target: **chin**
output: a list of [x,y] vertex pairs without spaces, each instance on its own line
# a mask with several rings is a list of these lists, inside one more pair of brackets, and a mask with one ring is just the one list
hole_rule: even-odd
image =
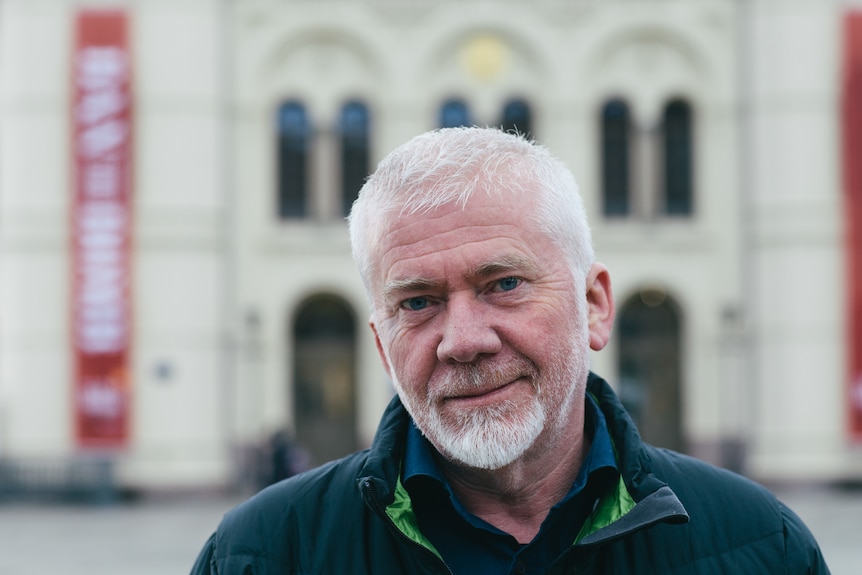
[[527,408],[515,413],[517,417],[513,419],[512,406],[505,405],[490,409],[475,410],[458,418],[457,422],[446,424],[437,412],[427,411],[418,419],[414,417],[418,427],[441,454],[454,463],[475,469],[494,470],[505,467],[517,461],[534,445],[544,429],[546,421],[545,413],[538,402],[533,402]]

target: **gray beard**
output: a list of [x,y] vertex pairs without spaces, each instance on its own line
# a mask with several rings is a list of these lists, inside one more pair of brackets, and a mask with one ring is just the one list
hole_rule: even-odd
[[572,363],[569,356],[569,362],[553,366],[541,380],[536,366],[522,358],[500,365],[469,364],[452,367],[437,387],[439,396],[455,390],[463,391],[479,387],[488,381],[507,382],[521,375],[527,375],[537,389],[526,407],[509,401],[477,409],[464,410],[444,417],[433,396],[416,402],[406,394],[398,381],[394,382],[404,405],[423,434],[444,457],[456,463],[477,469],[496,470],[511,464],[520,458],[535,444],[549,423],[557,430],[568,422],[573,401],[580,396],[577,389],[583,387],[586,377],[586,369],[578,362]]

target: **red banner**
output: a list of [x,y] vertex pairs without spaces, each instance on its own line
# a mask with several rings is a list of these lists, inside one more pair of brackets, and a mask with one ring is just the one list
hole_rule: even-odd
[[850,434],[853,439],[862,441],[862,13],[852,12],[845,17],[842,118],[843,138],[843,164],[844,206],[846,233],[847,299],[847,341],[848,369],[847,380]]
[[121,448],[126,444],[129,431],[132,312],[131,289],[132,122],[131,65],[128,41],[128,21],[124,11],[83,11],[77,14],[75,43],[72,58],[72,147],[74,175],[71,207],[72,317],[72,340],[75,370],[74,401],[77,443],[80,447]]

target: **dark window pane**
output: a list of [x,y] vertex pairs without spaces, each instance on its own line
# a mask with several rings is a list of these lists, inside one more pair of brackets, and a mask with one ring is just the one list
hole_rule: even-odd
[[512,100],[505,105],[503,112],[503,118],[501,124],[503,130],[509,132],[515,132],[524,135],[528,138],[532,138],[531,112],[528,104],[521,100]]
[[602,109],[601,124],[601,156],[603,212],[606,216],[624,216],[629,214],[630,210],[629,170],[630,126],[630,119],[628,107],[624,100],[614,99],[607,102]]
[[293,218],[306,216],[310,128],[305,107],[298,103],[288,101],[279,108],[277,120],[278,136],[278,213],[280,218]]
[[467,126],[473,125],[470,119],[469,111],[466,103],[461,100],[449,100],[442,105],[440,113],[440,128]]
[[669,103],[665,109],[663,121],[664,173],[664,209],[666,214],[673,215],[688,215],[692,213],[692,126],[690,106],[685,102],[680,100],[676,100]]
[[342,107],[340,122],[341,154],[341,176],[342,210],[343,215],[347,215],[369,171],[369,114],[366,106],[358,102],[351,102]]

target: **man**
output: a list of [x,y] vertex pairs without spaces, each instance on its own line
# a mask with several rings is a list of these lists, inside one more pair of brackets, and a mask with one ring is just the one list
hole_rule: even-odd
[[199,555],[193,574],[360,573],[828,573],[819,548],[802,522],[763,488],[747,480],[684,456],[642,444],[634,425],[607,384],[588,370],[588,352],[606,346],[615,311],[608,269],[595,261],[588,226],[573,175],[545,149],[520,137],[491,129],[457,128],[423,134],[389,154],[364,186],[349,218],[353,252],[370,299],[372,328],[382,362],[398,393],[384,415],[371,448],[272,486],[229,513]]

